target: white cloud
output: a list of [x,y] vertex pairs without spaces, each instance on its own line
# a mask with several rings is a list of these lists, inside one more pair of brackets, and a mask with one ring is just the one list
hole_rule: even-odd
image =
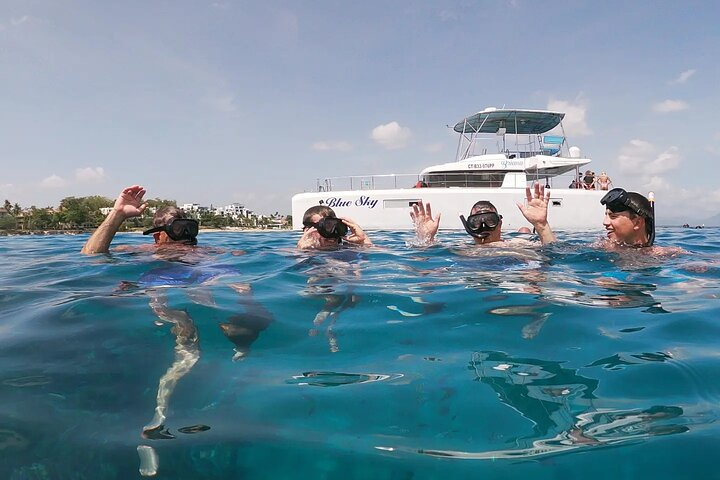
[[312,149],[318,151],[332,151],[347,152],[353,150],[353,145],[348,142],[344,141],[319,141],[312,144]]
[[209,95],[203,99],[203,103],[214,110],[223,113],[234,113],[239,110],[236,101],[235,95],[229,94]]
[[689,69],[691,70],[682,71],[684,72],[680,73],[678,77],[671,82],[671,84],[682,84],[686,82],[696,73],[696,69]]
[[625,173],[640,176],[646,183],[653,177],[675,169],[679,166],[681,159],[677,147],[672,146],[661,152],[649,142],[638,139],[633,139],[629,143],[622,147],[618,159],[620,169]]
[[67,185],[67,181],[60,177],[55,174],[50,175],[52,176],[47,177],[40,182],[40,187],[45,188],[59,188],[63,187]]
[[457,13],[453,11],[447,10],[442,10],[439,15],[442,22],[454,21],[458,20],[459,17]]
[[587,108],[585,100],[582,96],[578,96],[574,101],[570,101],[551,99],[548,102],[547,110],[563,112],[566,114],[563,120],[563,127],[567,135],[572,138],[575,137],[590,135],[593,133],[587,124],[586,116]]
[[405,148],[412,135],[410,128],[402,127],[396,122],[394,121],[387,124],[377,126],[372,130],[371,137],[374,141],[389,150],[395,150]]
[[443,144],[441,143],[432,143],[434,144],[429,144],[424,147],[423,148],[424,151],[428,153],[438,153],[442,151],[443,149]]
[[87,168],[75,169],[75,177],[77,181],[82,182],[101,182],[105,180],[106,176],[103,167],[85,167]]
[[18,18],[11,18],[11,25],[16,26],[18,26],[28,21],[31,18],[27,15],[23,15],[22,17]]
[[657,103],[653,105],[653,111],[660,113],[667,113],[680,111],[684,110],[688,108],[688,104],[681,100],[673,100],[670,99]]

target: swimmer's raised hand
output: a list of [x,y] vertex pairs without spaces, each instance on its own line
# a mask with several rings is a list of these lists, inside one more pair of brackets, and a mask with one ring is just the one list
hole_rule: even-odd
[[552,243],[556,240],[547,220],[548,212],[548,206],[551,193],[549,189],[546,193],[544,186],[535,183],[533,191],[530,187],[526,187],[526,195],[527,207],[521,203],[516,204],[523,215],[534,227],[540,239],[542,244]]
[[352,219],[346,218],[341,218],[341,221],[350,228],[350,233],[345,238],[346,241],[357,245],[369,246],[373,245],[369,238],[359,225],[355,223]]
[[124,188],[114,203],[114,211],[126,218],[136,217],[142,215],[148,204],[143,202],[143,198],[146,191],[143,186],[135,185]]
[[430,203],[422,204],[424,203],[420,202],[413,205],[410,214],[413,222],[418,240],[424,244],[429,244],[433,242],[438,230],[440,221],[440,212],[433,220],[431,207]]

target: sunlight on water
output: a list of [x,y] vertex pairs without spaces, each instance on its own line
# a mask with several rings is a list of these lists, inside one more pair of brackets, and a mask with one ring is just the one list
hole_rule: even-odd
[[[406,232],[373,232],[376,249],[305,253],[294,251],[298,233],[201,233],[201,243],[223,249],[215,254],[169,261],[142,252],[83,257],[77,254],[86,236],[0,237],[0,479],[240,478],[534,478],[716,478],[715,457],[720,442],[717,420],[720,409],[720,315],[720,244],[716,230],[661,229],[657,244],[682,246],[688,253],[666,258],[602,252],[589,247],[597,234],[560,234],[561,243],[537,250],[476,249],[459,233],[442,233],[440,245],[418,249]],[[140,245],[148,239],[124,233],[115,242]]]

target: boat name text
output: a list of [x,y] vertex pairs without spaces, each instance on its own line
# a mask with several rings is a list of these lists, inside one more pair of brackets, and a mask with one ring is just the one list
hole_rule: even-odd
[[361,196],[354,200],[345,200],[341,197],[331,197],[326,199],[325,202],[326,205],[331,208],[357,206],[364,206],[369,208],[373,208],[377,205],[378,201],[377,199],[372,199],[368,196]]

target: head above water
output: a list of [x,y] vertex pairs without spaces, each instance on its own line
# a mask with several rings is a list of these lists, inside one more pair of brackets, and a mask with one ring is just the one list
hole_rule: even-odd
[[[628,192],[621,188],[614,188],[607,193],[601,200],[601,204],[606,206],[606,222],[611,213],[616,216],[626,211],[630,221],[637,225],[639,232],[633,235],[632,231],[628,230],[626,235],[622,227],[612,226],[612,219],[605,224],[608,229],[617,230],[617,240],[623,243],[640,246],[653,246],[655,235],[654,204],[649,201],[646,197],[636,192]],[[611,228],[607,227],[611,224]],[[642,236],[640,240],[637,239]]]
[[462,223],[467,233],[474,237],[478,243],[487,243],[500,240],[500,231],[502,216],[497,213],[497,209],[490,201],[477,201],[473,206],[467,219],[462,214],[460,217]]
[[342,238],[348,233],[348,228],[342,220],[338,219],[335,213],[331,208],[324,205],[319,205],[308,208],[303,216],[303,223],[304,229],[314,227],[324,240],[329,240],[340,243]]
[[157,210],[153,217],[153,228],[143,232],[144,235],[150,234],[154,234],[156,243],[165,243],[162,239],[161,233],[165,232],[167,239],[176,242],[181,242],[190,245],[197,245],[198,223],[196,220],[188,218],[184,210],[174,206],[166,206]]

